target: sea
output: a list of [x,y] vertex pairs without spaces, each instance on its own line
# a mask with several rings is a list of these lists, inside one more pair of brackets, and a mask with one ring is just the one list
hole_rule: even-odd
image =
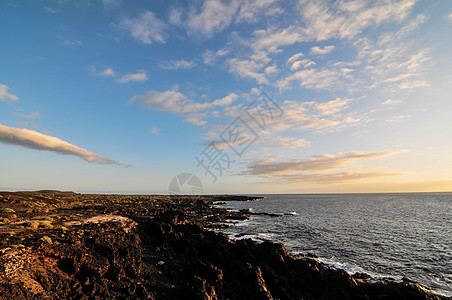
[[270,240],[284,243],[288,251],[294,254],[311,253],[318,256],[318,260],[335,268],[341,268],[350,273],[363,272],[378,277],[391,277],[397,280],[406,277],[425,285],[437,293],[452,297],[452,193],[387,193],[385,194],[273,194],[248,196],[265,196],[262,200],[246,202],[233,201],[218,206],[228,209],[235,210],[247,209],[253,213],[266,213],[258,215],[251,215],[249,220],[236,222],[233,226],[220,230],[232,238],[251,238],[258,241]]

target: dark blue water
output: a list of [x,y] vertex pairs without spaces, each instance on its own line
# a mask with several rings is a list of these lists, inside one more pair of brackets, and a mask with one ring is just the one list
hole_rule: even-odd
[[398,278],[405,276],[426,285],[443,294],[452,295],[452,193],[413,193],[411,194],[349,194],[283,195],[265,195],[266,199],[253,202],[231,202],[222,207],[234,209],[250,209],[254,212],[276,213],[287,214],[279,217],[259,216],[252,216],[249,221],[242,222],[222,231],[231,235],[240,233],[249,234],[256,239],[270,239],[283,242],[290,252],[314,253],[323,261],[351,272],[364,271],[370,274]]

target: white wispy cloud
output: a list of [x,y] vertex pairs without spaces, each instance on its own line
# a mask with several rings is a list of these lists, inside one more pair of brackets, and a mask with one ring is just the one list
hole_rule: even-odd
[[49,7],[44,7],[44,9],[47,13],[54,14],[58,12],[60,10],[56,9],[53,9]]
[[20,113],[14,112],[13,114],[17,116],[18,116],[29,119],[35,119],[35,118],[40,116],[40,113],[38,112],[33,112],[26,115],[22,113]]
[[62,41],[63,45],[70,47],[74,47],[83,45],[83,42],[80,40],[73,37],[66,36],[61,34],[58,34],[57,37]]
[[133,38],[145,44],[151,44],[154,42],[165,43],[165,32],[167,27],[165,23],[156,17],[154,13],[150,11],[144,11],[138,18],[130,19],[125,19],[120,22],[119,26],[124,29],[130,32]]
[[403,102],[404,101],[400,100],[389,99],[381,103],[383,105],[393,105],[398,104]]
[[403,173],[397,172],[381,172],[377,171],[373,172],[357,171],[346,171],[348,172],[325,173],[298,174],[289,174],[283,175],[273,179],[281,180],[287,182],[310,182],[318,184],[333,184],[344,183],[354,181],[358,181],[366,179],[382,177],[397,176],[403,175]]
[[348,105],[354,100],[347,98],[336,98],[336,99],[324,102],[312,101],[299,102],[287,100],[281,104],[281,108],[284,112],[284,114],[270,125],[273,130],[282,131],[293,129],[300,130],[313,130],[317,132],[321,132],[327,130],[336,130],[359,123],[360,119],[356,118],[354,113],[347,113]]
[[193,61],[182,60],[184,59],[180,60],[177,60],[165,61],[160,64],[160,68],[169,70],[188,69],[193,68],[197,64]]
[[452,12],[448,14],[447,17],[448,20],[452,21]]
[[325,55],[331,52],[335,49],[335,46],[333,45],[328,45],[330,46],[321,47],[317,46],[311,47],[310,53],[316,55]]
[[308,59],[302,59],[304,60],[300,60],[294,61],[290,67],[290,70],[293,71],[300,69],[300,67],[307,68],[309,68],[316,65],[316,63],[315,62]]
[[[271,12],[273,14],[277,13],[281,10],[271,10],[267,9],[277,0],[233,0],[229,1],[215,0],[210,0],[208,1],[204,1],[200,7],[196,7],[192,6],[187,16],[186,25],[189,34],[200,34],[206,37],[212,37],[214,34],[222,31],[233,23],[238,23],[245,22],[249,23],[258,21],[259,16],[267,14]],[[181,12],[172,12],[171,15],[172,22],[175,24],[182,24]]]
[[266,147],[279,148],[285,148],[285,149],[305,147],[309,145],[310,143],[311,142],[301,138],[287,137],[276,136],[278,137],[267,138],[263,138],[257,143],[265,145]]
[[149,132],[151,133],[149,134],[153,134],[156,135],[160,132],[160,128],[153,126]]
[[107,7],[113,7],[120,6],[122,2],[122,0],[102,0],[103,5]]
[[424,23],[427,18],[423,15],[418,15],[410,21],[398,31],[382,34],[376,42],[364,37],[359,39],[354,43],[358,51],[358,59],[366,64],[362,77],[367,77],[371,83],[369,87],[374,88],[383,85],[390,85],[402,89],[408,89],[423,86],[428,86],[428,82],[423,78],[425,65],[429,60],[429,48],[424,48],[414,47],[412,42],[406,41],[406,37],[414,30]]
[[235,23],[246,22],[250,23],[253,22],[257,22],[260,16],[264,14],[268,16],[269,15],[273,15],[279,13],[281,13],[281,9],[274,7],[274,9],[268,9],[271,5],[277,2],[277,0],[242,0],[241,3],[240,8],[237,13],[236,19]]
[[[321,90],[344,90],[351,86],[355,86],[359,83],[353,75],[353,69],[348,68],[321,67],[323,68],[312,68],[300,70],[293,73],[288,76],[277,81],[276,86],[281,90],[289,89],[292,81],[298,82],[300,87]],[[296,62],[291,66],[292,71],[298,69],[300,65],[313,66],[314,64],[309,61],[300,61],[300,63]]]
[[411,116],[409,115],[396,115],[398,116],[394,116],[390,119],[386,119],[385,122],[393,123],[397,123],[402,122],[407,119],[411,118]]
[[90,163],[107,164],[127,166],[119,162],[111,159],[107,157],[103,157],[62,140],[58,138],[40,133],[39,132],[27,129],[21,129],[7,126],[0,124],[0,142],[2,143],[16,145],[31,149],[49,151],[61,154],[76,156]]
[[306,29],[305,34],[312,40],[323,41],[331,38],[350,39],[355,37],[365,29],[371,26],[378,26],[383,23],[388,22],[399,22],[405,19],[417,1],[418,0],[384,1],[358,1],[340,2],[333,6],[329,5],[329,2],[323,0],[319,1],[303,1],[300,7],[300,13],[302,18],[306,25]]
[[7,85],[1,84],[0,85],[0,101],[3,101],[8,99],[14,101],[15,101],[19,100],[18,96],[15,95],[8,92],[9,87]]
[[136,73],[126,74],[121,76],[117,81],[121,83],[128,83],[131,81],[142,82],[148,79],[148,78],[145,72],[138,72]]
[[215,63],[218,57],[222,57],[228,55],[230,52],[230,50],[224,49],[220,49],[215,52],[211,50],[206,50],[202,55],[203,60],[205,64],[212,65]]
[[[423,71],[429,59],[429,48],[420,49],[405,39],[412,32],[425,22],[427,16],[420,14],[410,20],[396,32],[384,32],[375,40],[365,37],[357,37],[350,43],[357,51],[356,59],[348,62],[330,62],[323,66],[317,68],[315,62],[308,60],[300,60],[302,55],[298,53],[289,58],[290,70],[294,72],[279,79],[275,84],[281,91],[292,88],[291,83],[296,82],[303,88],[323,90],[345,90],[350,91],[376,88],[382,85],[390,85],[394,88],[401,89],[410,89],[429,85],[423,77]],[[311,53],[325,54],[333,48],[312,47]],[[269,52],[280,51],[278,47],[273,50],[274,45],[264,50]],[[301,35],[293,35],[301,40]]]
[[116,74],[114,70],[112,69],[114,68],[107,68],[99,74],[102,74],[100,75],[107,76],[115,76]]
[[205,116],[204,111],[217,107],[223,107],[229,105],[238,99],[238,95],[234,93],[231,93],[223,98],[217,99],[211,102],[198,102],[190,99],[183,94],[175,90],[170,90],[162,92],[151,90],[147,94],[135,96],[130,99],[130,103],[155,110],[168,112],[179,115],[185,116],[185,121],[197,125],[203,125],[207,123],[203,119]]
[[313,157],[309,159],[295,159],[287,161],[278,161],[275,159],[269,159],[259,160],[248,163],[246,170],[242,172],[242,175],[250,175],[287,181],[300,181],[302,180],[314,182],[339,182],[366,178],[383,176],[398,175],[397,173],[389,172],[363,172],[358,170],[342,171],[339,172],[335,170],[352,167],[356,161],[366,159],[373,159],[386,157],[405,152],[403,151],[384,151],[368,153],[360,152],[355,152],[331,154],[327,154]]
[[260,72],[265,65],[265,64],[257,62],[253,60],[242,60],[237,58],[233,58],[228,60],[230,68],[230,72],[237,74],[241,77],[246,77],[255,79],[259,84],[270,84],[265,74]]
[[[270,84],[263,76],[261,70],[272,60],[271,56],[282,52],[282,48],[303,42],[324,41],[334,38],[352,40],[356,38],[368,27],[375,27],[387,22],[400,22],[406,19],[417,0],[404,0],[396,2],[357,2],[340,2],[333,4],[324,0],[314,1],[306,0],[299,3],[299,11],[303,24],[294,24],[284,28],[271,27],[254,31],[254,38],[249,44],[254,53],[248,59],[242,58],[235,58],[235,67],[230,68],[231,72],[237,73],[244,77],[256,78],[260,84]],[[340,86],[343,90],[350,89],[359,84],[351,74],[353,70],[349,67],[330,66],[321,68],[298,71],[301,67],[308,68],[313,67],[315,62],[300,59],[303,53],[299,52],[287,60],[292,70],[297,72],[281,79],[276,85],[281,89],[289,88],[290,81],[299,81],[301,87],[317,89],[333,89]],[[334,50],[334,45],[322,47],[316,46],[311,48],[311,54],[324,55]]]
[[295,54],[290,57],[287,62],[290,64],[291,64],[296,61],[304,55],[302,52],[299,52]]
[[225,28],[230,25],[240,5],[239,1],[233,0],[228,2],[224,2],[220,0],[213,0],[209,1],[204,1],[199,10],[192,10],[189,14],[187,23],[189,34],[195,34],[199,33],[210,38],[214,33],[222,31]]

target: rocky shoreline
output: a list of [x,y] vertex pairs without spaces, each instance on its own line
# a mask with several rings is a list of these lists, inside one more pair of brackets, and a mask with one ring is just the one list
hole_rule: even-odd
[[390,278],[376,279],[366,274],[349,274],[344,271],[330,268],[309,256],[296,256],[288,254],[284,245],[268,242],[258,243],[248,239],[234,241],[209,229],[223,226],[227,220],[243,220],[247,218],[247,212],[232,212],[214,207],[213,203],[233,200],[248,201],[254,198],[235,196],[201,196],[87,195],[68,192],[41,191],[37,192],[0,192],[0,299],[449,299],[432,293],[425,287],[408,279],[398,282]]

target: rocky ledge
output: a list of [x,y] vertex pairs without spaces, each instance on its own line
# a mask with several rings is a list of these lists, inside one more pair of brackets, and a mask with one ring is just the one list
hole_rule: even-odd
[[211,206],[213,202],[233,200],[252,200],[247,197],[210,196],[194,197],[177,196],[105,195],[85,195],[68,192],[40,191],[38,192],[0,193],[0,299],[447,299],[430,292],[423,286],[408,279],[398,282],[391,279],[375,279],[365,274],[350,275],[344,271],[331,269],[308,256],[295,256],[288,254],[283,245],[268,242],[258,243],[248,239],[233,241],[226,236],[208,229],[229,219],[247,219],[246,212],[231,212]]

